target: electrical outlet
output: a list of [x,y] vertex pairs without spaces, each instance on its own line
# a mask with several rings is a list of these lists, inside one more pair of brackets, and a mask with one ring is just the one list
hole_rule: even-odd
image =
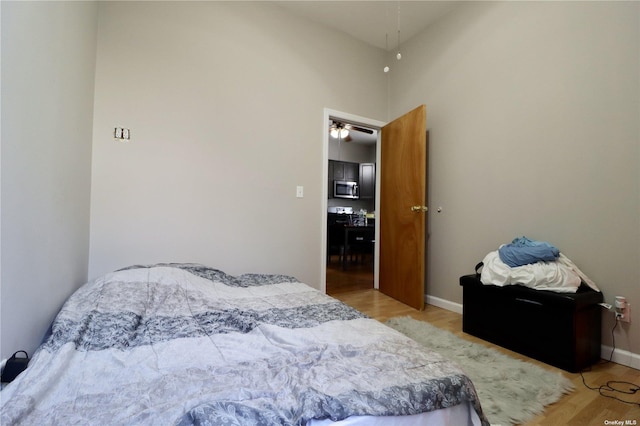
[[626,322],[630,322],[630,305],[624,296],[615,296],[615,314],[616,320]]
[[622,312],[615,312],[615,317],[617,321],[620,321],[630,323],[630,305],[628,304],[620,311]]
[[623,310],[623,315],[621,319],[619,320],[625,322],[630,323],[630,304],[627,303],[625,308]]
[[114,138],[116,141],[125,142],[130,140],[130,129],[126,128],[116,127],[113,134]]

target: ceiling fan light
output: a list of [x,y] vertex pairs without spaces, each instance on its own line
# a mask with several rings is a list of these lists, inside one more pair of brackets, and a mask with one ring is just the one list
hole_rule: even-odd
[[341,126],[342,125],[338,126],[334,125],[332,125],[330,129],[330,133],[331,137],[336,138],[340,137],[342,139],[346,138],[349,134],[349,130]]

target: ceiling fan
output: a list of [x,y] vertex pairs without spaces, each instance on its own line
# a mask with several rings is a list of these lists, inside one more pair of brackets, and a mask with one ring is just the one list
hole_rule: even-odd
[[348,123],[344,123],[336,121],[332,121],[332,123],[329,129],[330,135],[334,138],[339,138],[349,143],[352,139],[348,132],[352,131],[356,131],[365,133],[369,134],[373,134],[373,130],[356,126]]

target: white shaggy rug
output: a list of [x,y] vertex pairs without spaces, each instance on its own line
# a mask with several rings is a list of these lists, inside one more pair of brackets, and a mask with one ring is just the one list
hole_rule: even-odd
[[484,413],[492,425],[508,425],[524,423],[544,411],[544,407],[557,401],[565,394],[574,389],[573,384],[561,374],[552,372],[535,365],[508,356],[494,349],[462,339],[449,332],[440,329],[425,322],[406,317],[399,317],[388,320],[385,324],[408,336],[423,345],[458,363],[475,385]]

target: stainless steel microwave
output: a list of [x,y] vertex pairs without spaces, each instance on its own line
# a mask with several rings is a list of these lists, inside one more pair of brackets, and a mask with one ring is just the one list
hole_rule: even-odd
[[334,198],[340,198],[359,199],[359,190],[358,183],[354,181],[348,181],[334,180],[334,184],[333,193]]

